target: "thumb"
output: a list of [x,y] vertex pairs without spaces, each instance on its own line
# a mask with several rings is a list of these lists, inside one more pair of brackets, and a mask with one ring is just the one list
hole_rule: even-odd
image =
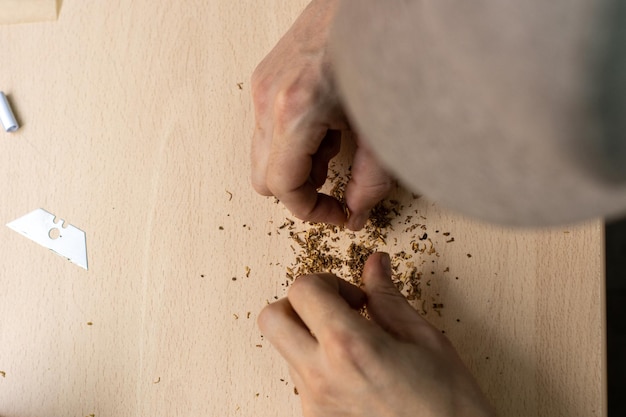
[[371,210],[374,206],[388,195],[392,188],[393,184],[393,179],[387,171],[377,160],[374,155],[362,141],[359,141],[352,163],[352,167],[351,178],[346,187],[345,194],[345,199],[349,210],[350,216],[346,225],[349,229],[354,231],[362,229],[368,218]]
[[404,296],[400,293],[391,280],[391,264],[389,254],[382,252],[371,254],[365,265],[362,278],[367,299],[367,311],[372,320],[386,331],[400,340],[409,341],[415,341],[419,339],[419,332],[430,326],[408,302]]

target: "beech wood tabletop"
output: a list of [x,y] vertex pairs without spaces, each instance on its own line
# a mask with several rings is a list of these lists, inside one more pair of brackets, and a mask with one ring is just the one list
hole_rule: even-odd
[[[0,223],[6,224],[40,207],[86,232],[88,267],[86,271],[2,225],[0,234],[0,417],[59,416],[301,416],[300,405],[284,361],[258,331],[255,320],[263,306],[286,293],[288,268],[295,268],[301,250],[288,231],[305,232],[310,226],[297,221],[273,199],[256,195],[249,184],[250,139],[254,125],[249,79],[253,70],[305,6],[306,0],[229,0],[158,2],[151,0],[63,0],[56,21],[0,25],[0,89],[7,94],[21,127],[16,133],[0,132]],[[399,268],[418,268],[421,277],[420,296],[413,304],[451,339],[501,416],[606,416],[603,224],[600,220],[547,230],[513,230],[477,222],[446,210],[399,187],[394,192],[397,214],[383,241],[369,242],[378,250],[389,250]],[[336,230],[335,252],[347,258],[346,245],[368,237]],[[413,250],[415,242],[431,245],[425,250]]]

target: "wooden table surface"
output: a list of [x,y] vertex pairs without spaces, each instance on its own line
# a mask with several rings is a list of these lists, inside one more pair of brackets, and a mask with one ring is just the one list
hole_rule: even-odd
[[[0,26],[0,90],[7,92],[23,128],[12,134],[0,132],[0,223],[7,223],[41,206],[87,233],[88,272],[2,226],[0,230],[0,416],[298,416],[301,411],[284,363],[258,331],[254,320],[265,303],[285,294],[285,269],[295,263],[294,242],[279,227],[289,215],[282,206],[255,194],[248,182],[250,137],[254,123],[249,80],[252,71],[306,4],[306,0],[228,0],[161,2],[150,0],[63,0],[57,21]],[[603,225],[600,221],[543,231],[510,230],[474,222],[399,190],[402,212],[396,221],[423,225],[435,250],[411,255],[424,275],[421,297],[426,316],[451,338],[502,416],[550,416],[585,417],[606,415],[605,381]],[[410,249],[413,236],[397,225],[380,248],[396,253]],[[430,304],[444,304],[437,313]]]

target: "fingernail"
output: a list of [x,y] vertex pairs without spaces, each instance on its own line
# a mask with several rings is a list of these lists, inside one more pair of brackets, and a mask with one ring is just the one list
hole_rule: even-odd
[[382,252],[380,258],[380,263],[383,269],[386,274],[391,275],[391,262],[390,257],[388,253]]
[[368,213],[357,215],[352,214],[349,219],[348,224],[349,229],[356,231],[361,230],[364,226],[368,218]]

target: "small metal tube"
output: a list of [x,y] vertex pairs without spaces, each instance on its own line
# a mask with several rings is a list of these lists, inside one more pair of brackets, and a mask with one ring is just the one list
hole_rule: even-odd
[[8,101],[4,93],[0,91],[0,121],[2,125],[7,132],[13,132],[17,130],[19,126]]

